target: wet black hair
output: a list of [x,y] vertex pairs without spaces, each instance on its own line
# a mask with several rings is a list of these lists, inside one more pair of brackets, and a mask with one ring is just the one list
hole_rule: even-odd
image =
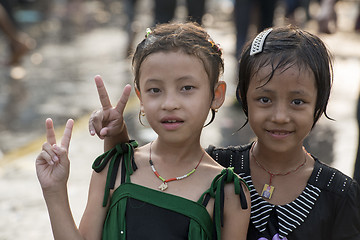
[[[276,70],[283,71],[295,65],[300,69],[310,69],[314,74],[317,91],[317,96],[314,114],[313,128],[323,113],[327,118],[332,119],[327,115],[326,111],[333,81],[333,71],[332,56],[322,40],[318,37],[306,31],[291,25],[283,27],[277,27],[272,30],[266,38],[261,52],[251,56],[250,54],[252,42],[252,39],[245,45],[241,54],[239,65],[238,83],[236,93],[237,99],[241,104],[246,117],[248,117],[248,107],[246,97],[251,78],[262,68],[266,66],[271,66],[272,70],[268,77],[267,81],[270,81]],[[244,125],[248,122],[247,120]]]

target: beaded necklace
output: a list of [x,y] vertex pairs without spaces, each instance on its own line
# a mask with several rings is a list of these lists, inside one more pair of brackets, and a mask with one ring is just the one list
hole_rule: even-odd
[[152,170],[158,179],[159,178],[162,182],[162,184],[158,187],[161,191],[165,191],[168,187],[167,183],[172,181],[181,180],[188,177],[194,173],[202,160],[205,153],[205,151],[204,150],[198,163],[196,166],[194,166],[196,167],[186,174],[182,176],[166,179],[161,176],[157,171],[151,159],[151,147],[153,142],[151,142],[150,145],[149,163]]
[[269,184],[267,184],[265,183],[262,191],[261,196],[269,200],[270,200],[275,189],[275,187],[271,185],[272,181],[272,178],[276,176],[286,176],[297,171],[306,164],[307,159],[306,157],[307,153],[305,149],[303,146],[303,150],[306,152],[305,154],[305,158],[303,162],[298,166],[296,168],[285,173],[274,173],[266,169],[262,164],[258,162],[253,153],[253,149],[256,143],[254,143],[251,148],[250,151],[251,155],[255,161],[257,165],[269,174],[270,176]]

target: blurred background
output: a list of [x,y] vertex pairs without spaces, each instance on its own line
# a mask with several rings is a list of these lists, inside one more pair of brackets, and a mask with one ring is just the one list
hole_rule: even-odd
[[[70,157],[72,164],[69,185],[70,201],[77,224],[85,207],[92,162],[102,151],[102,141],[87,133],[87,122],[91,112],[100,107],[94,80],[95,75],[102,75],[113,104],[117,102],[125,85],[133,81],[131,70],[131,54],[135,47],[144,37],[146,28],[157,23],[172,21],[185,21],[189,18],[202,24],[224,51],[225,71],[223,78],[228,84],[227,100],[217,115],[214,123],[204,129],[202,143],[204,147],[210,145],[223,146],[245,144],[252,140],[254,136],[248,127],[238,131],[245,121],[241,108],[235,98],[238,55],[245,40],[267,27],[295,24],[317,35],[324,40],[334,56],[334,84],[327,114],[336,121],[322,118],[306,141],[307,150],[325,162],[353,177],[358,145],[358,109],[360,78],[360,0],[224,0],[104,0],[100,1],[80,0],[0,0],[0,203],[0,240],[17,239],[52,239],[51,229],[41,191],[35,175],[34,161],[45,139],[45,119],[51,116],[57,128],[57,136],[61,137],[64,124],[69,117],[76,121],[70,149]],[[156,136],[149,128],[141,126],[138,121],[139,105],[134,93],[125,111],[125,119],[132,137],[144,145]]]

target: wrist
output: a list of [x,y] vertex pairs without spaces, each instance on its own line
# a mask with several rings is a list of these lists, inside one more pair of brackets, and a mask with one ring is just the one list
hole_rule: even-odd
[[60,196],[67,195],[67,187],[66,183],[64,184],[59,184],[58,186],[46,187],[42,187],[43,196],[46,198],[58,198]]
[[104,150],[106,151],[111,149],[117,145],[119,143],[124,143],[129,142],[130,138],[129,138],[126,125],[124,124],[123,130],[119,133],[120,134],[108,136],[104,138]]

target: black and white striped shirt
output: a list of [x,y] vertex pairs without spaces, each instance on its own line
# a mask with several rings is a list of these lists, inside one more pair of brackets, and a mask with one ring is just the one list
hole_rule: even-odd
[[240,146],[233,146],[225,148],[217,148],[210,146],[207,150],[210,155],[218,162],[225,167],[234,167],[234,171],[247,182],[250,188],[251,202],[251,215],[247,239],[253,240],[292,239],[332,239],[336,240],[345,239],[360,239],[360,186],[353,180],[339,171],[322,163],[314,157],[315,161],[314,169],[303,192],[293,201],[284,205],[275,205],[264,200],[256,190],[251,179],[249,164],[249,152],[251,144]]

